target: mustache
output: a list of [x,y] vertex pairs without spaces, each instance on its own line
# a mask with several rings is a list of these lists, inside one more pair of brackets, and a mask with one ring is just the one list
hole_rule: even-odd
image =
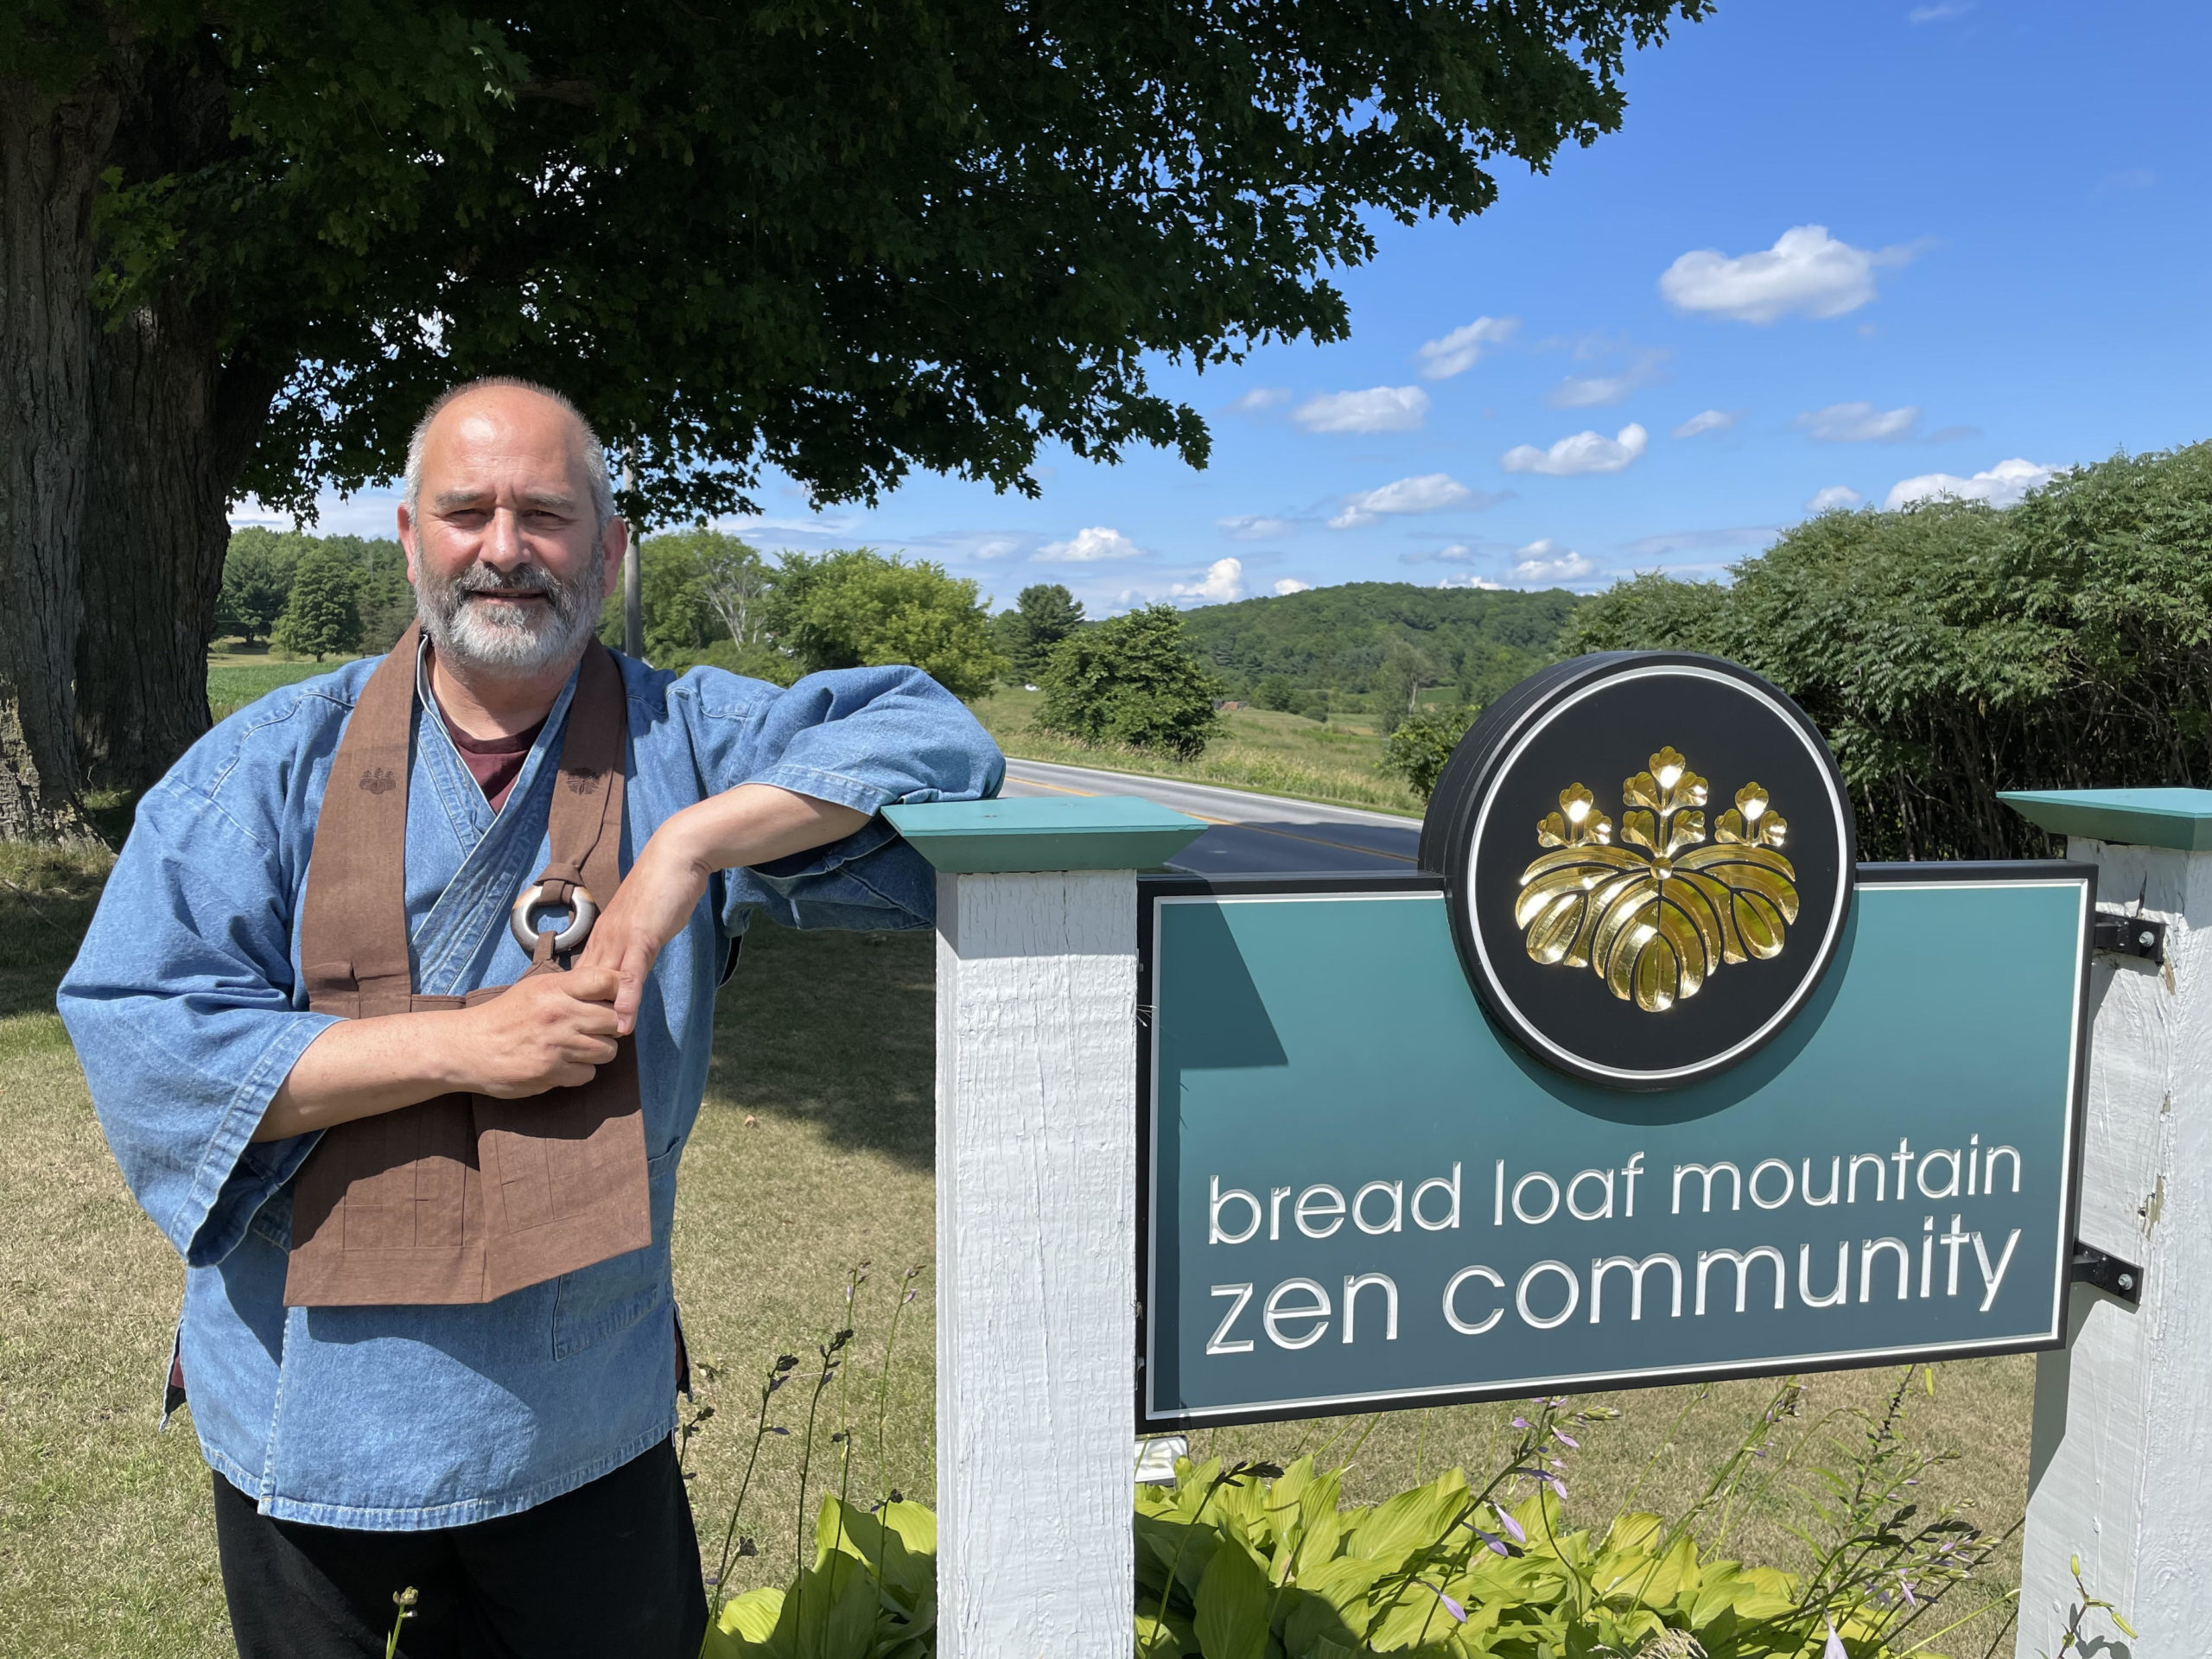
[[532,594],[556,600],[561,596],[562,586],[550,573],[534,565],[523,565],[505,573],[479,562],[452,581],[449,590],[458,594]]

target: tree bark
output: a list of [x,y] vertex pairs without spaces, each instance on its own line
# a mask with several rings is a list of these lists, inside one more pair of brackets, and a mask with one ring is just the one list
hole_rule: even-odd
[[[85,505],[79,577],[81,617],[75,652],[77,750],[88,782],[133,791],[151,786],[210,724],[206,671],[228,541],[227,505],[282,379],[259,366],[250,342],[227,337],[225,296],[168,282],[145,301],[107,319],[94,346],[92,481]],[[200,40],[159,53],[124,111],[113,152],[125,181],[192,175],[216,162],[232,143],[220,65]]]
[[59,94],[19,81],[0,80],[0,836],[80,839],[93,835],[79,802],[72,675],[79,620],[78,552],[92,437],[92,203],[123,102],[115,84],[105,77]]

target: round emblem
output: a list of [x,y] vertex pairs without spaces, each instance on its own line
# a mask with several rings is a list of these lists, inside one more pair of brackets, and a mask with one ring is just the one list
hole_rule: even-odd
[[1848,910],[1857,850],[1849,797],[1824,741],[1801,709],[1760,677],[1718,658],[1675,653],[1622,652],[1580,657],[1538,673],[1487,709],[1461,742],[1440,781],[1422,830],[1422,865],[1445,874],[1456,943],[1471,983],[1491,1014],[1534,1053],[1561,1071],[1616,1089],[1675,1088],[1735,1065],[1779,1032],[1807,1001],[1834,955]]

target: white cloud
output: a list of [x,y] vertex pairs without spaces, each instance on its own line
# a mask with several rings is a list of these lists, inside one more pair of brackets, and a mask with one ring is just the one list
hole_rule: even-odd
[[1920,5],[1908,13],[1907,20],[1910,24],[1918,26],[1953,19],[1967,14],[1974,9],[1975,0],[1936,0],[1936,3]]
[[1287,401],[1292,395],[1287,388],[1257,387],[1246,391],[1232,402],[1229,408],[1234,412],[1243,414],[1258,414]]
[[1454,573],[1440,579],[1435,585],[1439,589],[1467,589],[1493,591],[1503,591],[1503,584],[1472,573]]
[[1693,438],[1711,432],[1724,431],[1733,426],[1738,418],[1738,415],[1709,408],[1692,416],[1673,429],[1672,435],[1678,440]]
[[1808,225],[1784,231],[1771,250],[1730,257],[1712,248],[1680,256],[1659,278],[1660,291],[1676,308],[1764,325],[1793,314],[1823,319],[1845,315],[1877,297],[1874,271],[1878,267],[1904,264],[1912,256],[1911,249],[1860,250],[1831,237],[1825,226]]
[[1230,538],[1243,541],[1262,540],[1294,533],[1296,527],[1295,521],[1285,518],[1261,515],[1249,515],[1218,519],[1217,527]]
[[1925,474],[1901,480],[1891,489],[1884,505],[1891,511],[1917,502],[1948,496],[1963,499],[1985,501],[1998,508],[2009,507],[2051,479],[2056,470],[2018,457],[2000,461],[1989,469],[1965,478],[1946,474]]
[[1857,401],[1831,405],[1800,415],[1795,423],[1816,441],[1838,442],[1901,442],[1914,436],[1921,410],[1917,406],[1905,406],[1885,411],[1867,401]]
[[1847,486],[1838,485],[1825,487],[1818,491],[1806,504],[1805,510],[1809,513],[1817,514],[1841,509],[1853,508],[1860,505],[1864,499],[1857,491]]
[[1619,374],[1606,376],[1567,376],[1545,396],[1545,404],[1554,408],[1605,407],[1618,404],[1655,378],[1668,353],[1658,351],[1640,352],[1630,366]]
[[1145,550],[1114,528],[1087,526],[1069,540],[1047,543],[1032,556],[1035,562],[1080,563],[1124,560],[1142,557]]
[[1279,596],[1287,596],[1293,594],[1311,590],[1313,584],[1294,577],[1283,577],[1276,580],[1273,584],[1273,592]]
[[1443,473],[1403,478],[1373,490],[1346,496],[1342,510],[1328,522],[1331,529],[1345,530],[1373,524],[1382,514],[1426,514],[1474,500],[1476,493]]
[[1518,328],[1519,320],[1514,317],[1495,318],[1484,316],[1422,345],[1416,354],[1424,379],[1440,380],[1454,377],[1476,365],[1484,345],[1502,344],[1510,340]]
[[1642,425],[1631,423],[1611,440],[1591,429],[1559,440],[1547,450],[1523,444],[1508,451],[1499,461],[1505,471],[1560,476],[1623,471],[1646,451],[1649,434]]
[[1306,431],[1324,433],[1375,433],[1411,430],[1421,427],[1429,406],[1429,396],[1418,386],[1385,387],[1318,395],[1301,404],[1292,413],[1294,422]]
[[1597,568],[1593,562],[1573,550],[1561,550],[1554,541],[1545,537],[1518,549],[1511,573],[1516,580],[1526,582],[1554,583],[1580,579],[1593,574]]
[[1177,598],[1190,598],[1210,602],[1237,600],[1243,595],[1243,570],[1241,562],[1235,557],[1225,557],[1211,563],[1203,580],[1191,584],[1176,583],[1172,586],[1171,594]]

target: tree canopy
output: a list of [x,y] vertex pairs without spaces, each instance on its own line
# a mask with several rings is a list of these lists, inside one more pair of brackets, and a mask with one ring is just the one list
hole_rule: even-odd
[[951,579],[940,566],[924,561],[909,562],[863,549],[832,552],[817,556],[787,553],[775,575],[767,607],[767,628],[779,647],[792,655],[807,671],[901,663],[921,668],[957,695],[968,699],[986,694],[1006,665],[993,647],[989,621],[974,581]]
[[1021,589],[1015,607],[1000,613],[993,621],[998,650],[1009,660],[1008,677],[1015,683],[1037,684],[1046,671],[1053,650],[1085,621],[1084,607],[1064,584],[1033,584]]
[[[306,513],[321,488],[354,489],[395,475],[410,424],[435,391],[485,372],[531,375],[575,397],[631,466],[624,510],[647,521],[689,520],[752,505],[764,467],[779,467],[819,502],[873,498],[918,466],[1029,492],[1040,443],[1109,461],[1139,442],[1205,461],[1208,433],[1196,410],[1154,391],[1144,366],[1156,354],[1210,365],[1266,340],[1344,337],[1346,306],[1326,272],[1370,257],[1377,220],[1477,213],[1494,200],[1501,162],[1535,167],[1620,124],[1624,55],[1708,10],[1707,0],[1556,0],[1540,7],[1461,1],[1410,10],[1319,3],[1265,11],[1205,3],[1020,7],[929,0],[895,9],[536,0],[496,13],[414,0],[120,0],[99,9],[35,0],[0,23],[0,173],[44,195],[10,221],[16,271],[0,302],[43,346],[0,363],[21,393],[0,410],[0,617],[2,825],[66,818],[81,769],[70,745],[79,679],[98,700],[92,765],[143,785],[207,716],[194,679],[215,615],[227,504],[245,493]],[[156,663],[159,673],[72,671],[88,611],[89,666]],[[132,613],[78,594],[105,597],[137,586],[161,602]]]
[[1880,859],[2042,855],[2045,839],[1995,798],[2002,789],[2212,785],[2212,443],[2169,452],[2117,458],[2063,474],[2012,509],[1948,499],[1893,512],[1869,510],[1821,515],[1785,532],[1769,551],[1733,566],[1730,584],[1645,576],[1596,598],[1577,613],[1565,639],[1566,650],[1686,648],[1727,657],[1766,675],[1802,704],[1827,737],[1852,789],[1864,855]]
[[1038,726],[1088,742],[1155,750],[1187,759],[1198,755],[1223,725],[1215,702],[1224,690],[1217,677],[1192,655],[1185,636],[1185,617],[1170,606],[1160,603],[1077,631],[1055,650],[1046,670],[1044,697],[1035,716]]

